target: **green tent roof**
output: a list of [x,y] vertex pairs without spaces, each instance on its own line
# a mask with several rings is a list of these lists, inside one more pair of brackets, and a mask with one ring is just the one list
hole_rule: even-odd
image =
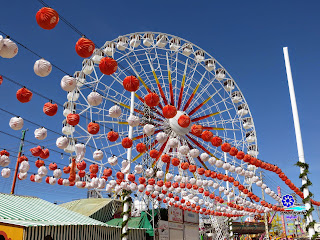
[[113,218],[115,214],[118,210],[121,210],[121,202],[122,201],[105,198],[90,198],[86,199],[82,199],[70,202],[69,202],[59,205],[60,206],[67,209],[81,214],[92,218],[102,222],[106,222]]
[[38,198],[33,197],[21,196],[5,194],[0,193],[0,222],[5,223],[23,226],[37,226],[60,225],[97,225],[106,226],[103,222],[98,221],[77,213],[66,209],[59,206]]
[[[146,232],[150,236],[154,236],[154,234],[152,226],[149,221],[145,212],[141,212],[141,216],[139,217],[131,217],[128,223],[128,227],[134,229],[135,228],[143,229],[147,229]],[[106,224],[110,226],[121,226],[123,219],[121,218],[116,218],[107,222]]]

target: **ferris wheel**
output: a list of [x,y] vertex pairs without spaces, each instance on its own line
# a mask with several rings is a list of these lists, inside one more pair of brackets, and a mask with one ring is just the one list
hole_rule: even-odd
[[[207,183],[202,173],[189,170],[191,166],[224,173],[250,188],[251,184],[250,178],[254,177],[255,167],[222,150],[219,146],[223,143],[227,143],[238,151],[242,151],[256,157],[258,153],[257,139],[253,119],[248,105],[236,82],[217,60],[198,46],[179,37],[163,33],[147,32],[138,32],[118,37],[111,41],[107,41],[100,49],[96,49],[90,58],[83,60],[82,68],[74,74],[77,84],[76,88],[67,94],[67,101],[64,106],[64,114],[77,113],[80,117],[80,123],[74,127],[63,121],[63,132],[68,138],[69,143],[65,151],[72,154],[76,149],[77,143],[81,143],[86,151],[81,158],[101,166],[98,174],[103,175],[105,169],[135,175],[137,181],[138,177],[161,179],[165,182],[173,179],[177,182],[200,181],[205,190],[216,192],[224,199],[235,197],[235,189],[226,182],[217,180]],[[99,70],[99,63],[105,56],[115,60],[118,68],[113,74],[105,75]],[[189,189],[185,188],[176,192],[179,196],[199,199],[193,188]],[[142,197],[147,197],[145,193],[146,189],[139,189]],[[203,195],[203,199],[210,201],[209,197]],[[161,189],[157,189],[156,195],[161,194]],[[115,175],[108,174],[111,180]],[[129,88],[135,88],[130,93]]]

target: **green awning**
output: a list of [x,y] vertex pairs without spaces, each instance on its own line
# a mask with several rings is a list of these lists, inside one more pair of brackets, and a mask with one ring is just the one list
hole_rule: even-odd
[[[128,227],[131,228],[135,229],[139,228],[146,229],[146,233],[150,236],[154,236],[154,234],[152,226],[148,219],[146,214],[145,212],[141,212],[141,216],[139,217],[131,217],[128,223]],[[121,218],[116,218],[106,222],[107,225],[112,226],[121,226],[123,221],[123,219]]]

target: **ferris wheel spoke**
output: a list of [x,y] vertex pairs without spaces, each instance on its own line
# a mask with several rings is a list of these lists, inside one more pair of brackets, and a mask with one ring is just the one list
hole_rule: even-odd
[[190,116],[192,115],[197,111],[205,104],[217,94],[220,90],[220,89],[217,91],[209,97],[204,101],[201,103],[196,107],[192,110],[190,112],[188,115]]
[[183,110],[184,111],[188,108],[192,100],[201,84],[203,79],[204,79],[204,78],[206,74],[206,71],[202,76],[196,87],[193,91],[190,97],[184,107]]
[[158,155],[155,161],[153,162],[152,167],[154,167],[157,162],[162,154],[167,144],[168,140],[167,138],[166,142],[163,143],[161,147]]
[[188,65],[188,60],[187,58],[185,65],[184,71],[182,79],[180,91],[178,101],[178,110],[180,109],[182,101],[183,94],[185,82],[186,77],[186,73]]
[[201,144],[190,136],[188,135],[186,135],[193,143],[204,151],[211,156],[217,159],[217,160],[220,158],[218,158],[209,151]]
[[[142,138],[146,135],[144,134],[137,136],[132,138],[132,140],[137,140]],[[153,133],[156,134],[162,131],[162,129],[158,129],[160,130],[157,130]]]
[[168,77],[169,85],[170,93],[170,97],[171,105],[174,106],[174,100],[173,89],[172,84],[171,73],[169,61],[168,54],[166,51],[167,67]]
[[230,110],[231,109],[227,109],[219,112],[212,113],[207,115],[192,119],[191,122],[195,122],[208,118],[222,113]]

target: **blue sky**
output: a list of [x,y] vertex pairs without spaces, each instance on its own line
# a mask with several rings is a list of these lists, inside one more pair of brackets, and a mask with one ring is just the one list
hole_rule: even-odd
[[[320,194],[317,190],[320,178],[318,174],[320,167],[318,160],[319,111],[318,100],[320,85],[317,72],[320,62],[318,55],[320,51],[319,13],[320,3],[316,1],[266,1],[162,1],[158,2],[146,1],[68,1],[58,2],[49,0],[46,2],[96,43],[100,45],[121,35],[139,31],[153,31],[169,33],[183,38],[201,47],[216,58],[228,71],[235,80],[242,91],[248,103],[255,122],[261,159],[278,165],[298,187],[301,183],[298,177],[299,169],[293,165],[298,159],[290,102],[283,57],[282,47],[289,46],[289,51],[299,113],[306,160],[310,165],[311,174],[309,176],[314,185],[310,190],[315,193],[315,200],[320,200]],[[48,60],[71,73],[79,69],[82,61],[75,52],[74,46],[79,36],[61,21],[54,30],[46,31],[38,27],[35,20],[35,13],[43,6],[37,1],[23,1],[13,0],[2,3],[0,20],[0,30],[29,47]],[[33,71],[33,64],[38,58],[19,46],[19,54],[13,59],[0,59],[0,73],[5,75],[37,91],[63,102],[64,94],[59,85],[62,73],[55,69],[48,78],[37,77]],[[41,114],[44,100],[35,95],[32,102],[22,105],[15,98],[15,93],[18,87],[11,83],[5,82],[0,88],[0,107],[56,130],[60,132],[61,115],[50,118]],[[66,201],[86,195],[83,191],[58,190],[61,186],[52,188],[45,185],[24,182],[18,184],[18,193],[36,195],[52,201]],[[0,134],[0,148],[17,148],[19,141]],[[0,111],[1,126],[0,130],[19,136],[18,132],[11,130],[8,125],[9,115]],[[8,192],[10,181],[0,178],[0,191]],[[270,178],[280,183],[276,175],[269,173]],[[33,128],[27,133],[33,142]],[[58,161],[63,162],[59,155],[53,155]],[[52,140],[50,146],[55,147]],[[289,192],[287,187],[283,190]]]

